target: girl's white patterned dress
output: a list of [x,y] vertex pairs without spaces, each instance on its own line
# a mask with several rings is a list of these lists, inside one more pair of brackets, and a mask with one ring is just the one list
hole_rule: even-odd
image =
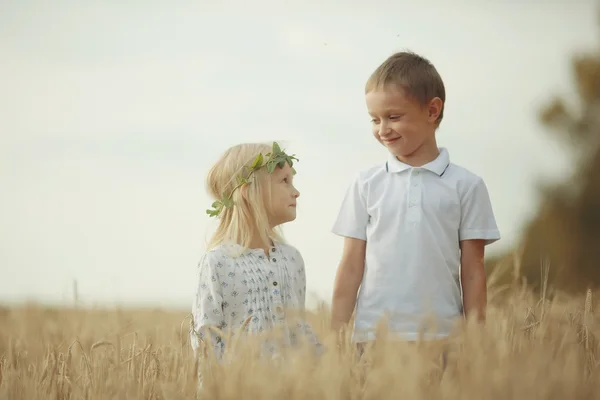
[[[297,249],[287,244],[276,243],[270,250],[267,258],[263,249],[251,249],[244,251],[240,245],[221,245],[205,254],[198,266],[198,279],[196,295],[192,310],[193,319],[191,333],[191,345],[196,354],[202,340],[207,342],[207,335],[211,335],[211,340],[217,357],[221,356],[226,344],[219,335],[208,330],[209,325],[225,331],[231,330],[235,334],[246,320],[250,318],[245,330],[250,333],[261,333],[283,324],[288,309],[303,310],[305,305],[306,287],[306,278],[303,258]],[[320,347],[320,345],[312,329],[304,320],[300,320],[290,329],[285,329],[286,335],[285,342],[292,345],[297,342],[297,334],[303,334],[311,342]]]

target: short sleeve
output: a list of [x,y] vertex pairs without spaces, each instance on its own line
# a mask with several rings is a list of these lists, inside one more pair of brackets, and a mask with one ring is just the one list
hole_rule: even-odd
[[367,241],[367,236],[366,232],[369,220],[369,215],[366,206],[366,200],[363,191],[360,176],[357,176],[347,190],[341,205],[337,218],[334,223],[332,231],[335,234],[344,237],[355,238]]
[[222,329],[226,326],[222,305],[223,301],[220,283],[220,277],[217,271],[215,258],[208,252],[202,259],[198,265],[198,276],[197,287],[192,309],[193,323],[192,321],[191,344],[194,352],[197,353],[203,342],[205,346],[209,346],[208,337],[217,357],[221,356],[223,349],[223,339],[218,333],[208,328],[211,327]]
[[459,233],[459,241],[478,239],[485,240],[488,245],[500,239],[500,234],[496,222],[488,190],[483,179],[478,178],[461,199],[461,219]]

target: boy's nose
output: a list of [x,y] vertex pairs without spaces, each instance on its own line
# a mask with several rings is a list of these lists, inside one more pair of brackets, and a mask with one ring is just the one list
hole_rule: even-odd
[[387,124],[382,122],[379,129],[379,134],[380,136],[384,136],[390,133],[391,130]]

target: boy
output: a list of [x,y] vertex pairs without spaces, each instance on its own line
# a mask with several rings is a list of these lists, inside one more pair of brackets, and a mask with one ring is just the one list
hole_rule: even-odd
[[345,238],[343,252],[336,276],[332,302],[332,328],[337,331],[347,324],[356,306],[353,342],[364,344],[375,340],[375,329],[383,317],[387,317],[389,332],[409,341],[419,341],[423,318],[433,313],[435,317],[435,332],[425,332],[424,339],[441,339],[448,336],[457,318],[474,314],[483,322],[487,298],[484,265],[484,246],[500,239],[487,188],[482,179],[464,168],[450,162],[448,150],[437,146],[435,133],[443,118],[445,91],[443,82],[435,67],[426,59],[411,52],[400,52],[391,56],[376,69],[366,83],[366,104],[373,123],[373,136],[390,151],[386,162],[359,173],[348,189],[332,232]]

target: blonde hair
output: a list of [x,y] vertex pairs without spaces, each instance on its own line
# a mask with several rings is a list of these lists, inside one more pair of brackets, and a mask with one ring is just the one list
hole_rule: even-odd
[[[223,243],[234,243],[242,246],[245,251],[249,248],[253,239],[256,235],[263,243],[270,245],[271,241],[276,242],[283,242],[283,237],[278,227],[271,227],[269,223],[269,212],[271,208],[271,180],[265,167],[253,173],[249,182],[233,193],[232,199],[236,206],[228,208],[223,208],[219,216],[219,225],[209,241],[206,250],[212,249]],[[265,154],[273,151],[270,145],[259,143],[244,143],[229,148],[212,167],[209,172],[206,180],[208,191],[213,199],[221,199],[224,193],[229,194],[238,184],[238,177],[242,177],[245,171],[245,167],[250,167],[252,163],[260,153]],[[241,194],[245,190],[245,199]]]

